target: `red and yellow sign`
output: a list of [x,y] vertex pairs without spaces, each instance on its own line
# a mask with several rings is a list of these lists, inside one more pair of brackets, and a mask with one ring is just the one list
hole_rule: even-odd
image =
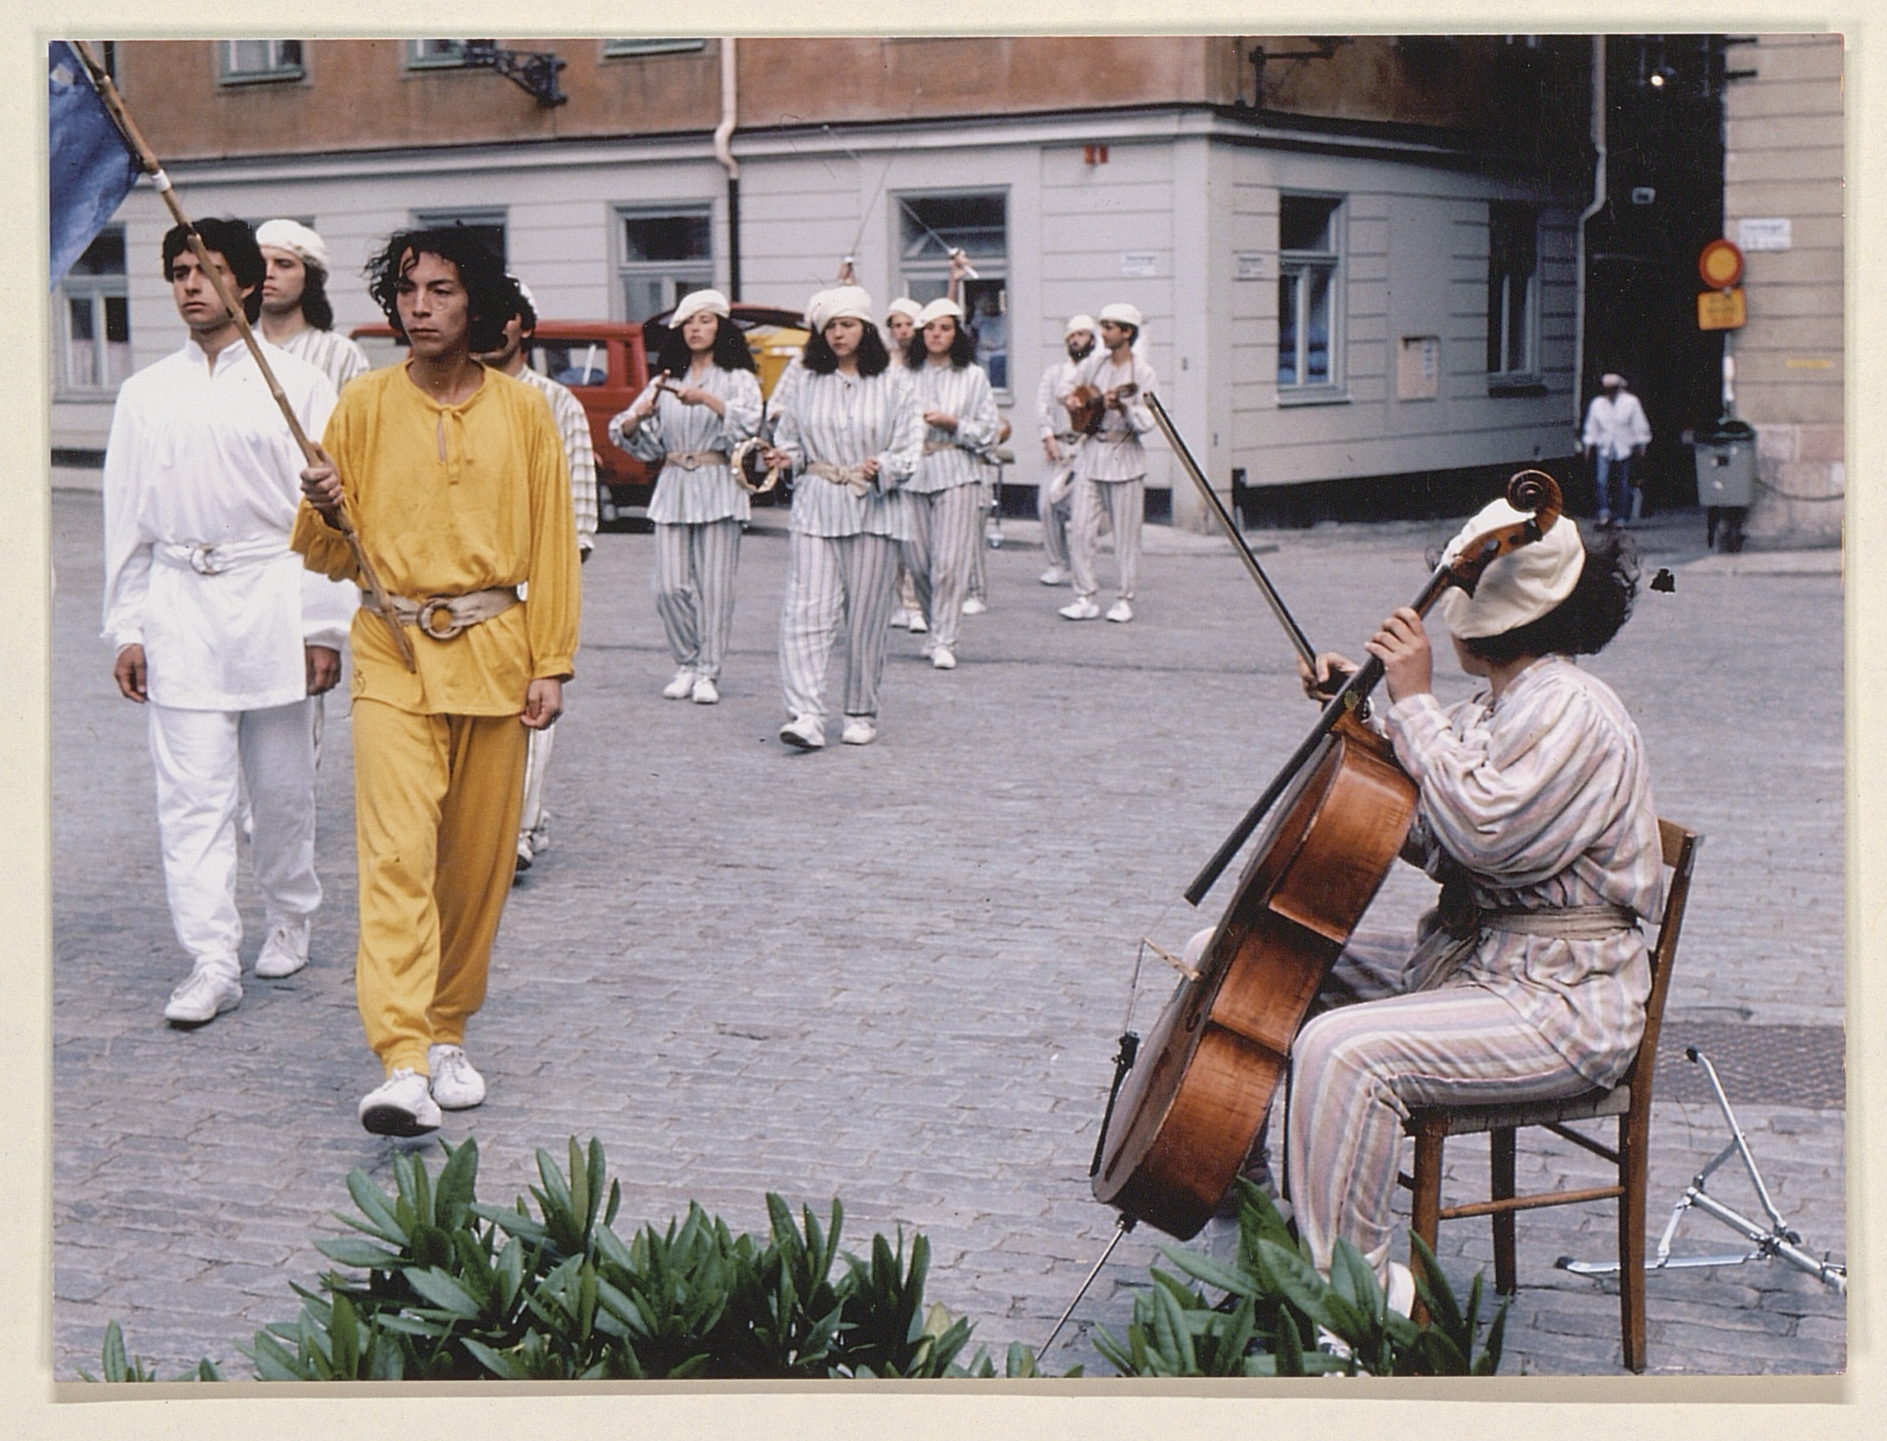
[[1746,323],[1746,311],[1744,291],[1740,288],[1701,292],[1697,299],[1697,320],[1700,331],[1739,329]]
[[1738,247],[1727,239],[1719,238],[1711,241],[1700,252],[1698,263],[1699,273],[1704,285],[1717,290],[1726,290],[1737,285],[1744,274],[1744,259]]

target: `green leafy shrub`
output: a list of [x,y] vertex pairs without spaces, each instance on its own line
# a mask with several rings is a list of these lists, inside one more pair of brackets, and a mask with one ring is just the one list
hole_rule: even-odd
[[[101,1371],[97,1377],[80,1367],[77,1374],[87,1382],[131,1383],[155,1382],[158,1378],[145,1358],[127,1354],[122,1332],[116,1319],[108,1321],[104,1334],[101,1357]],[[173,1378],[177,1381],[219,1381],[224,1379],[214,1362],[204,1357],[193,1371]]]
[[1373,1271],[1352,1245],[1338,1240],[1328,1280],[1319,1274],[1268,1196],[1241,1179],[1238,1252],[1231,1264],[1194,1251],[1165,1247],[1161,1253],[1190,1278],[1224,1294],[1216,1304],[1184,1280],[1154,1267],[1152,1288],[1136,1298],[1125,1344],[1101,1329],[1094,1346],[1115,1369],[1130,1376],[1288,1376],[1336,1372],[1388,1376],[1492,1375],[1498,1368],[1507,1309],[1503,1301],[1488,1326],[1482,1351],[1475,1355],[1483,1282],[1477,1273],[1464,1311],[1425,1244],[1413,1238],[1419,1261],[1417,1296],[1431,1319],[1422,1326],[1390,1310]]

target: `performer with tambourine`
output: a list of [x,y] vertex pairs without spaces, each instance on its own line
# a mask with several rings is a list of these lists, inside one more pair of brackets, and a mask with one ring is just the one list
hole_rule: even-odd
[[649,512],[656,536],[655,596],[677,670],[662,695],[710,705],[719,700],[718,682],[731,631],[740,538],[750,514],[750,489],[729,465],[732,451],[759,432],[762,404],[753,358],[722,294],[712,289],[690,293],[676,306],[658,356],[658,375],[630,407],[609,423],[610,440],[638,458],[661,465]]

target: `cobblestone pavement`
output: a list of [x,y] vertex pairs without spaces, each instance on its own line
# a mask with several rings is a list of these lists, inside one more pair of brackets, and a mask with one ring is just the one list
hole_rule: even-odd
[[[1041,1343],[1114,1232],[1114,1214],[1091,1200],[1085,1176],[1123,1017],[1145,1032],[1165,999],[1164,976],[1129,982],[1142,935],[1175,949],[1203,922],[1178,895],[1308,725],[1289,649],[1224,542],[1152,528],[1133,624],[1063,622],[1023,522],[989,558],[990,614],[966,621],[959,670],[937,673],[895,635],[877,745],[797,755],[782,747],[774,638],[786,547],[774,511],[745,540],[733,650],[713,709],[659,698],[670,668],[649,594],[650,538],[605,534],[585,574],[585,640],[552,775],[553,845],[514,892],[470,1050],[492,1083],[487,1105],[446,1119],[446,1139],[478,1138],[481,1198],[507,1203],[534,1181],[534,1149],[598,1135],[626,1192],[618,1230],[668,1220],[695,1199],[738,1229],[763,1229],[767,1190],[819,1209],[842,1196],[849,1242],[921,1230],[933,1244],[930,1296],[974,1321],[977,1344]],[[349,728],[343,704],[331,703],[321,789],[320,867],[328,891],[307,971],[285,982],[248,981],[241,1009],[192,1034],[166,1028],[159,1009],[184,968],[165,911],[141,714],[116,697],[98,630],[98,497],[54,492],[53,1373],[95,1368],[107,1319],[166,1376],[213,1356],[232,1377],[251,1374],[235,1345],[297,1309],[289,1282],[313,1283],[355,1165],[387,1184],[392,1150],[356,1125],[355,1100],[379,1079],[355,1011],[350,971],[355,920]],[[1707,835],[1673,987],[1653,1135],[1651,1230],[1728,1136],[1682,1047],[1720,1054],[1738,1117],[1776,1203],[1812,1250],[1844,1258],[1842,588],[1831,557],[1706,557],[1700,520],[1679,515],[1639,532],[1648,565],[1675,575],[1593,667],[1624,694],[1648,738],[1661,809]],[[1838,1373],[1847,1358],[1844,1301],[1809,1276],[1762,1261],[1649,1278],[1650,1368],[1659,1373]],[[1618,1374],[1616,1287],[1554,1269],[1554,1257],[1611,1254],[1612,1210],[1596,1206],[1530,1213],[1519,1221],[1521,1288],[1508,1324],[1505,1374]],[[1398,524],[1258,535],[1268,569],[1317,645],[1355,653],[1377,618],[1414,594],[1443,525]],[[1106,1375],[1091,1342],[1097,1326],[1122,1336],[1164,1238],[1144,1228],[1125,1238],[1044,1363]],[[1489,1263],[1487,1226],[1459,1221],[1443,1229],[1444,1267],[1459,1285]],[[1521,1178],[1598,1175],[1585,1153],[1528,1143]],[[1412,872],[1392,879],[1372,920],[1411,920],[1427,889]],[[1733,1249],[1723,1226],[1693,1214],[1678,1234],[1679,1254]],[[1456,1195],[1478,1185],[1484,1151],[1460,1141],[1448,1150]],[[1709,1182],[1728,1206],[1762,1215],[1735,1163]],[[260,937],[260,907],[244,889],[248,961]]]

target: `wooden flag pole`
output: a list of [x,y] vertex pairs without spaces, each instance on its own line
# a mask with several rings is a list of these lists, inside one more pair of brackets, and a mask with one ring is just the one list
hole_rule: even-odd
[[[305,433],[263,353],[239,299],[233,295],[209,253],[193,221],[186,215],[163,168],[128,112],[109,74],[100,66],[86,42],[73,40],[70,44],[87,69],[96,91],[142,169],[149,175],[177,224],[185,229],[187,241],[227,312],[231,315],[308,464],[333,463]],[[416,658],[409,638],[396,618],[389,597],[364,551],[357,530],[348,515],[344,495],[335,513],[324,517],[346,540],[361,577],[391,633],[408,671],[416,672]]]

